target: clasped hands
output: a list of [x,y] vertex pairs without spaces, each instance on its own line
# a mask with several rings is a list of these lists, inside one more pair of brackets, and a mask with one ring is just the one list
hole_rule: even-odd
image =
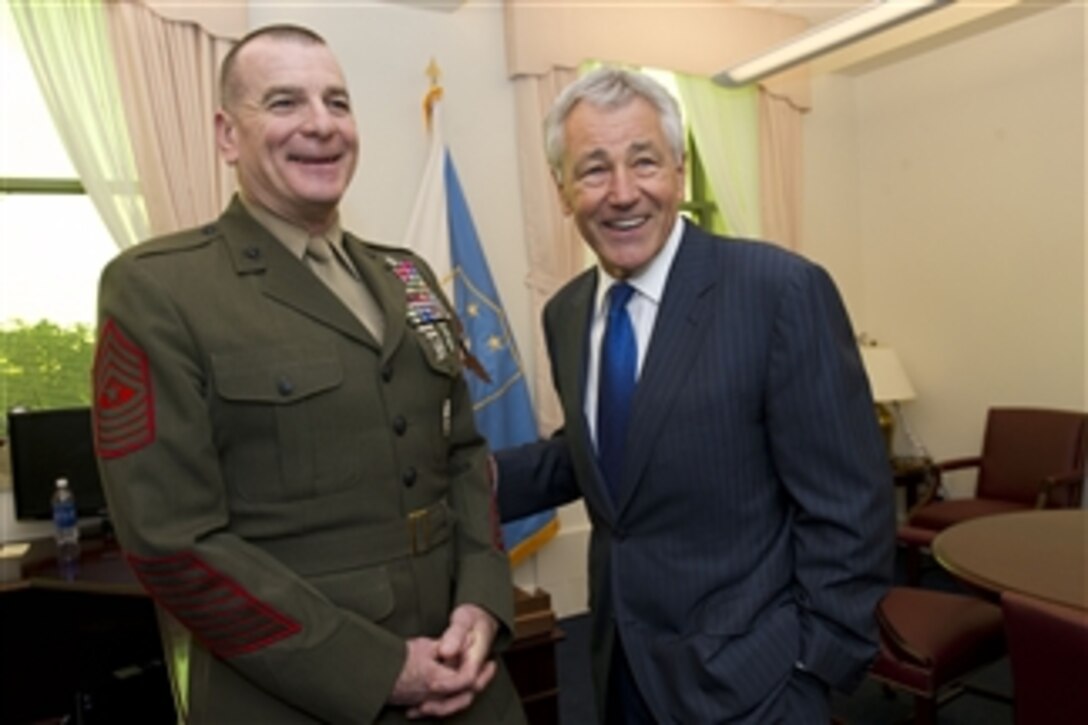
[[496,671],[496,663],[488,657],[498,626],[494,617],[477,605],[461,604],[451,613],[449,626],[439,639],[420,637],[407,640],[407,658],[390,697],[391,704],[406,706],[408,718],[446,717],[469,707],[477,695],[489,684]]

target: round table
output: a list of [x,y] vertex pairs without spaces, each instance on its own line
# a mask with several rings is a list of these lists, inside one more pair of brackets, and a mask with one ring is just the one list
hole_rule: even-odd
[[1088,611],[1088,510],[1073,510],[1035,510],[981,517],[950,527],[938,535],[932,543],[932,551],[938,562],[953,575],[969,584],[994,593],[1010,590]]

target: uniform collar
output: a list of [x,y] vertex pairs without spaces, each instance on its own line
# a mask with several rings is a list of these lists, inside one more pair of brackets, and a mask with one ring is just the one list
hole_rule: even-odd
[[[308,239],[312,236],[308,231],[276,215],[246,198],[245,194],[239,194],[239,198],[246,209],[256,221],[264,227],[279,241],[286,246],[293,256],[300,260],[304,258],[306,251]],[[343,233],[337,216],[329,227],[319,235],[328,241],[339,255],[343,258]]]

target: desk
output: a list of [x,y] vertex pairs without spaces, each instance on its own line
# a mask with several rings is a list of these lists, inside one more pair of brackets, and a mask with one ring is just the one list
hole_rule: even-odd
[[173,722],[173,704],[163,660],[154,607],[124,563],[116,547],[94,540],[83,542],[79,565],[65,570],[58,568],[52,539],[32,541],[29,551],[20,558],[0,561],[0,723],[23,723],[51,720],[83,710],[85,723],[132,721],[131,716],[140,712],[148,723]]
[[[130,722],[136,713],[145,714],[144,723],[171,723],[176,721],[154,605],[136,579],[115,544],[92,538],[81,542],[81,556],[77,566],[59,568],[52,539],[35,540],[21,558],[0,560],[0,715],[0,723],[24,723],[52,719],[73,711],[73,697],[87,698],[93,693],[97,711],[88,723]],[[531,725],[553,725],[558,722],[558,697],[554,647],[564,636],[556,625],[549,595],[539,590],[529,593],[515,590],[516,626],[514,641],[504,658]],[[122,693],[115,674],[119,671],[130,680]]]
[[1035,510],[982,517],[952,526],[939,534],[933,541],[932,550],[937,561],[953,575],[971,585],[996,594],[1008,589],[1067,606],[1088,610],[1088,510]]
[[81,541],[81,555],[79,561],[70,566],[61,568],[56,559],[56,548],[52,539],[38,539],[30,542],[30,548],[24,555],[18,558],[0,560],[0,593],[28,589],[48,589],[122,596],[146,597],[145,592],[123,560],[121,553],[113,541],[99,538],[89,538]]

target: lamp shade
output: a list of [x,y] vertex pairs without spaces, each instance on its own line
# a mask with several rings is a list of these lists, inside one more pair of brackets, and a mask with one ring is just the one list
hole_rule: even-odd
[[860,350],[863,364],[869,380],[875,402],[884,403],[911,400],[916,397],[915,392],[894,349],[882,346],[861,345]]

